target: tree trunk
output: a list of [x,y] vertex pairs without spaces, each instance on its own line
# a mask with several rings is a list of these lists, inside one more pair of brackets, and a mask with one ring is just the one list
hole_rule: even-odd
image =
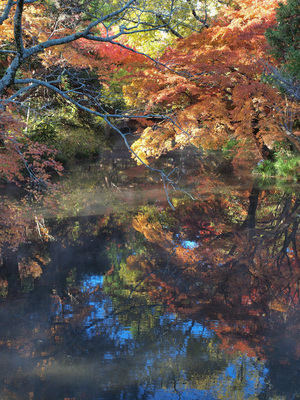
[[270,149],[268,147],[265,143],[260,132],[259,123],[259,117],[260,111],[254,109],[254,113],[251,120],[252,131],[253,137],[260,153],[263,159],[265,160],[269,160],[273,161],[274,159],[274,152]]

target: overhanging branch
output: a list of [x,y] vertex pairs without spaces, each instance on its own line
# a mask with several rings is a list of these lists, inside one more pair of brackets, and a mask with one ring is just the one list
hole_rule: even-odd
[[[171,118],[164,115],[149,114],[145,115],[134,115],[102,113],[98,111],[85,106],[70,97],[62,90],[58,88],[51,83],[32,78],[15,80],[14,84],[31,84],[26,89],[39,86],[43,86],[57,93],[66,100],[74,105],[78,108],[89,113],[97,116],[103,118],[104,121],[123,138],[125,144],[130,153],[143,165],[152,172],[159,174],[162,180],[168,203],[173,210],[175,209],[170,199],[168,192],[170,185],[175,190],[180,190],[193,198],[190,194],[179,187],[177,185],[171,177],[171,173],[167,174],[161,169],[155,168],[150,166],[142,160],[140,156],[133,150],[128,142],[126,135],[110,120],[113,118],[121,118],[128,117],[136,119],[153,118],[161,118],[165,120],[168,120],[178,127],[175,121]],[[16,98],[15,94],[8,99],[3,102],[8,103]],[[23,94],[24,90],[20,89],[18,92],[19,95]]]

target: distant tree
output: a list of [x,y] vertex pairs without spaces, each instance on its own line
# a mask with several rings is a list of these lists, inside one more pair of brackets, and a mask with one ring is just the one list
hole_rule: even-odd
[[266,29],[266,35],[268,42],[272,48],[272,52],[276,58],[281,62],[284,68],[296,77],[300,78],[300,4],[299,0],[289,0],[285,3],[279,3],[279,7],[276,12],[276,16],[277,24],[272,28]]
[[280,2],[276,14],[277,24],[272,28],[266,29],[266,35],[268,42],[271,47],[271,52],[280,63],[282,69],[271,68],[271,76],[287,94],[299,101],[300,99],[300,4],[299,0],[287,0],[286,4]]

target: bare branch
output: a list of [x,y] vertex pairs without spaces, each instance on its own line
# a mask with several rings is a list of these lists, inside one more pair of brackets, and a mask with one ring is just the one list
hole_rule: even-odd
[[[193,7],[191,7],[191,10],[192,14],[196,20],[198,20],[204,27],[208,28],[209,26],[209,24],[207,22],[208,16],[206,6],[204,10],[205,15],[205,19],[200,18],[196,12],[195,8]],[[186,0],[189,5],[191,5],[191,0]]]
[[[107,20],[119,15],[129,8],[136,0],[129,0],[123,7],[92,22],[83,30],[61,38],[48,40],[32,47],[27,49],[24,49],[22,41],[22,28],[21,23],[24,1],[25,0],[18,0],[17,4],[17,8],[15,16],[15,38],[18,54],[6,71],[4,75],[0,80],[0,95],[5,88],[13,84],[16,73],[25,60],[36,54],[41,52],[48,48],[69,43],[88,36],[93,28]],[[122,35],[124,32],[120,32],[119,34],[104,38],[98,38],[104,42],[108,42]]]
[[[168,193],[170,185],[175,190],[179,190],[193,198],[188,192],[180,188],[171,177],[171,176],[174,171],[168,174],[161,169],[155,168],[150,166],[142,160],[139,156],[131,147],[127,139],[127,135],[122,132],[115,123],[112,122],[111,118],[124,118],[125,114],[115,114],[103,113],[85,106],[78,101],[74,100],[63,91],[52,84],[57,82],[47,82],[36,79],[22,79],[20,80],[15,80],[15,84],[27,84],[31,83],[32,85],[26,87],[27,91],[34,86],[43,86],[57,93],[78,108],[102,118],[106,123],[122,137],[127,148],[137,161],[153,172],[159,174],[162,180],[164,187],[168,203],[173,210],[174,208]],[[161,118],[165,120],[168,120],[178,126],[171,118],[164,115],[148,114],[146,115],[128,115],[128,117],[136,119],[153,118]],[[5,103],[15,99],[15,94],[5,101]],[[18,92],[19,96],[24,92],[20,89]]]
[[9,14],[13,5],[14,5],[14,1],[12,0],[8,0],[5,8],[0,17],[0,25],[2,25],[5,20],[9,17]]
[[9,50],[0,50],[0,54],[17,54],[17,51]]
[[288,96],[297,101],[300,101],[300,81],[296,79],[292,78],[294,77],[290,75],[285,75],[277,69],[272,66],[268,65],[269,75],[273,83],[277,84],[276,85],[284,90]]
[[169,22],[165,21],[165,20],[161,14],[156,14],[157,18],[162,21],[163,25],[163,26],[167,27],[167,30],[171,32],[174,35],[179,38],[183,38],[183,36],[181,35],[171,27]]

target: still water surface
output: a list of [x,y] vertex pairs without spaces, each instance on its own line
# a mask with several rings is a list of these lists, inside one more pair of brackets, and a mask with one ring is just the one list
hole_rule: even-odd
[[64,183],[65,196],[61,197],[61,209],[54,217],[47,208],[43,211],[49,231],[48,242],[32,237],[15,252],[10,252],[2,260],[0,319],[0,398],[23,400],[61,399],[84,400],[237,399],[300,399],[300,386],[299,231],[300,202],[295,184],[267,183],[252,177],[226,177],[194,172],[184,178],[185,189],[194,195],[194,200],[181,192],[169,192],[175,211],[169,205],[159,179],[119,156],[74,168]]

